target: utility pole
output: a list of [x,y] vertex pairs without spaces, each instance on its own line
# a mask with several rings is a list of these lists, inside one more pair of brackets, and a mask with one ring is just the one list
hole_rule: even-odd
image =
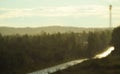
[[109,26],[111,30],[112,28],[112,5],[110,3],[109,8]]

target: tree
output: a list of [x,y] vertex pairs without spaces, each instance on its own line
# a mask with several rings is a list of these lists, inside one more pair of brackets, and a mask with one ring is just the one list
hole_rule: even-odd
[[98,32],[90,32],[88,36],[88,46],[87,53],[89,53],[89,56],[93,56],[99,53],[104,51],[105,48],[109,45],[111,37],[110,38],[111,35],[112,34],[108,32],[110,31],[102,31]]
[[118,27],[113,30],[111,43],[115,48],[114,52],[111,54],[115,55],[119,55],[120,53],[120,27]]

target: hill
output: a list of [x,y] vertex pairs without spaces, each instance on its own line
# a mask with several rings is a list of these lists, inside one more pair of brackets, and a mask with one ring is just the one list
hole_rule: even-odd
[[60,33],[71,32],[79,33],[85,31],[85,32],[94,31],[106,30],[108,28],[86,28],[74,27],[70,27],[56,26],[50,26],[46,27],[42,27],[32,28],[28,27],[24,28],[20,28],[6,27],[0,27],[0,33],[3,35],[10,35],[17,34],[24,35],[25,34],[34,35],[44,33],[42,32],[51,33],[49,34],[60,32]]

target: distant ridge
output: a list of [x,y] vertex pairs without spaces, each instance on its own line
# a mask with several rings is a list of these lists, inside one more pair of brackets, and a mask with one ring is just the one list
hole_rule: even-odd
[[22,35],[26,34],[31,35],[41,34],[43,32],[50,33],[50,34],[59,32],[62,33],[71,32],[80,33],[84,31],[86,32],[93,31],[99,31],[108,29],[106,28],[89,28],[75,27],[71,27],[57,26],[49,26],[45,27],[41,27],[31,28],[32,27],[21,28],[7,27],[0,27],[0,33],[3,35],[11,35],[18,34]]

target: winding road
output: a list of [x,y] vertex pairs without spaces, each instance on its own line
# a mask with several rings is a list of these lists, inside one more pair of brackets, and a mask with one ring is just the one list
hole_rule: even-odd
[[[85,59],[81,59],[68,62],[61,64],[51,67],[37,71],[30,73],[27,74],[48,74],[53,73],[57,71],[64,70],[62,69],[67,69],[67,68],[78,64],[90,59],[86,58]],[[105,51],[103,53],[99,54],[92,58],[95,59],[100,59],[105,57],[109,55],[114,49],[114,47],[112,46],[110,47]]]

